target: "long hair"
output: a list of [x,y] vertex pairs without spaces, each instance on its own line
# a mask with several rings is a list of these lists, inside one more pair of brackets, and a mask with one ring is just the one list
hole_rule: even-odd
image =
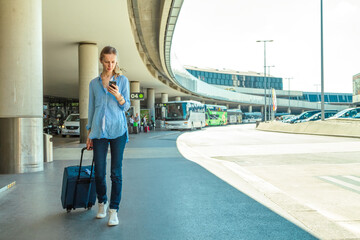
[[[101,63],[104,57],[104,54],[113,54],[117,56],[117,51],[114,47],[108,46],[107,46],[103,48],[100,54],[100,59]],[[113,73],[115,76],[116,77],[120,76],[122,73],[117,60],[116,64],[115,69],[114,67]]]

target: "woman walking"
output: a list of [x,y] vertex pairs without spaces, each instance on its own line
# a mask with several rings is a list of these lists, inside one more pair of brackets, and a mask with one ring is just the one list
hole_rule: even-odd
[[[90,82],[89,89],[89,100],[88,123],[86,127],[88,131],[88,136],[86,146],[88,150],[94,149],[95,175],[96,189],[99,207],[96,218],[105,218],[107,214],[107,210],[109,207],[109,218],[108,225],[113,226],[119,223],[117,215],[121,199],[122,185],[122,163],[125,146],[128,141],[128,132],[125,112],[129,109],[130,105],[129,94],[129,80],[124,76],[119,74],[119,69],[117,59],[117,50],[110,45],[102,49],[100,56],[100,62],[103,66],[103,70],[101,74]],[[109,204],[106,192],[106,161],[109,144],[111,152],[111,195]]]

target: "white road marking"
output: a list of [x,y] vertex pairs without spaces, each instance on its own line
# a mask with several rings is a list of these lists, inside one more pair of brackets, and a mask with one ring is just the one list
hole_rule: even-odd
[[320,178],[324,179],[331,182],[341,185],[356,191],[360,191],[360,186],[357,186],[346,182],[335,178],[334,177],[326,176],[320,176]]
[[360,183],[360,178],[355,176],[344,176],[344,177],[355,181]]

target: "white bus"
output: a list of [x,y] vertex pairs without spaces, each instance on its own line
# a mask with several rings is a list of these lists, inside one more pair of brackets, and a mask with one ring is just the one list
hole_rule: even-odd
[[205,126],[205,105],[199,102],[195,101],[172,101],[167,103],[166,104],[165,129],[189,129],[193,130],[196,128],[200,129]]

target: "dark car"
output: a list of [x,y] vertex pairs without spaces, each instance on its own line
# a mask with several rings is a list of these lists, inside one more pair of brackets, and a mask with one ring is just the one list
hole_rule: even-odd
[[308,118],[312,116],[317,113],[322,112],[319,110],[311,110],[313,111],[308,111],[304,112],[301,114],[285,121],[287,123],[294,123],[299,120],[303,120]]
[[[318,113],[317,113],[310,117],[306,119],[296,121],[297,124],[297,122],[301,122],[316,121],[321,120],[321,112],[320,112]],[[324,113],[324,119],[326,119],[335,115],[338,111],[334,110],[325,110]]]

